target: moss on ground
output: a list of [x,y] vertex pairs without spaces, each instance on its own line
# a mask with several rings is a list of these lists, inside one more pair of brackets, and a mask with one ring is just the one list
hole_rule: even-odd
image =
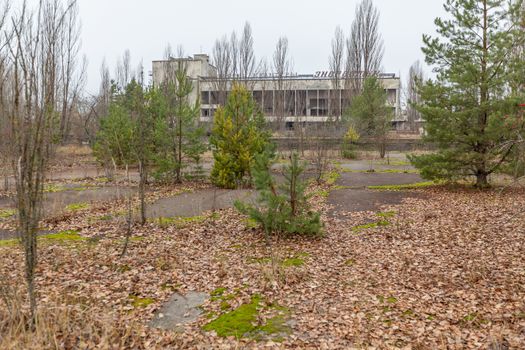
[[182,228],[194,223],[199,223],[203,222],[208,218],[205,216],[195,216],[193,217],[160,217],[156,219],[152,219],[148,221],[157,222],[159,226],[163,227],[167,227],[174,226],[178,228]]
[[50,184],[49,184],[44,186],[44,192],[47,193],[55,193],[69,191],[84,191],[92,189],[97,189],[100,187],[85,185],[87,186],[71,187],[67,187],[62,185]]
[[323,176],[323,179],[327,185],[334,185],[341,176],[341,174],[337,171],[334,170],[334,171],[329,172]]
[[281,264],[284,267],[299,267],[304,265],[305,263],[304,259],[303,259],[299,257],[294,257],[292,258],[288,258],[283,260]]
[[38,237],[42,240],[47,241],[81,241],[86,240],[86,238],[79,235],[78,231],[72,230],[67,230],[63,231],[59,231],[61,232],[45,235]]
[[326,198],[330,195],[330,191],[328,190],[319,190],[315,192],[314,191],[313,196],[317,196],[321,197]]
[[389,222],[385,220],[380,220],[380,221],[356,226],[352,228],[352,231],[357,232],[359,232],[364,230],[378,228],[378,227],[382,227],[390,225],[390,222]]
[[[262,299],[260,295],[254,295],[249,303],[241,305],[235,309],[222,314],[202,327],[204,331],[215,331],[218,336],[225,337],[233,336],[238,339],[245,338],[253,339],[258,341],[268,339],[275,341],[282,341],[286,335],[291,334],[291,329],[286,323],[286,319],[290,312],[286,308],[270,306],[265,308],[262,304]],[[271,310],[277,313],[262,324],[258,324],[259,315],[262,310]],[[211,314],[207,316],[215,316]]]
[[[37,238],[40,242],[45,243],[63,243],[79,241],[84,241],[88,239],[79,235],[78,231],[72,230],[65,230],[67,231],[62,231],[55,233],[43,235],[38,236]],[[5,240],[0,240],[0,247],[15,246],[20,243],[20,239],[9,239]]]
[[211,297],[219,297],[223,295],[227,290],[227,289],[223,287],[218,287],[220,288],[217,288],[213,291],[210,294]]
[[101,221],[111,221],[113,218],[113,216],[109,214],[108,214],[98,217],[98,220]]
[[345,261],[345,265],[348,266],[353,266],[355,264],[355,260],[353,259],[349,259]]
[[0,247],[5,247],[16,246],[20,241],[17,239],[8,239],[6,240],[0,240]]
[[[278,261],[279,265],[283,267],[299,267],[305,265],[305,259],[311,255],[305,252],[301,252],[291,257]],[[272,262],[272,257],[265,257],[257,258],[253,257],[249,258],[247,262],[252,264],[256,263],[261,264],[267,264]]]
[[136,308],[144,308],[150,305],[155,302],[155,299],[151,298],[142,298],[137,296],[131,295],[130,298],[132,302],[132,305]]
[[394,211],[388,211],[386,212],[380,212],[376,213],[376,215],[382,218],[384,218],[386,219],[394,217],[396,214],[396,212]]
[[16,215],[16,210],[14,209],[0,209],[0,220],[5,219],[11,218],[12,217]]
[[67,205],[66,208],[67,211],[74,212],[82,210],[87,209],[91,206],[90,205],[89,203],[72,203],[74,204]]
[[368,189],[374,190],[393,191],[407,190],[425,188],[432,187],[437,185],[438,184],[432,181],[428,181],[430,182],[422,182],[410,184],[394,185],[369,186],[368,185]]
[[260,223],[255,220],[251,218],[246,218],[245,220],[244,218],[245,226],[248,229],[256,229],[260,227]]

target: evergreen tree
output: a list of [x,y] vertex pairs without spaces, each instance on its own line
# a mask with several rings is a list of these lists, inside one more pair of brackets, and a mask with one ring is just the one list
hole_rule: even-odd
[[499,169],[509,160],[514,144],[508,141],[513,138],[518,128],[522,128],[522,123],[509,121],[517,118],[518,94],[514,88],[517,78],[523,79],[525,63],[512,54],[514,48],[523,45],[525,34],[513,19],[517,16],[522,1],[512,2],[505,0],[447,0],[444,6],[451,19],[435,19],[439,37],[423,36],[427,64],[434,65],[437,78],[419,86],[422,103],[417,106],[426,122],[426,141],[436,144],[439,150],[433,154],[411,157],[413,164],[420,169],[423,176],[429,179],[453,179],[474,176],[478,187],[488,186],[488,176]]
[[114,161],[117,165],[132,164],[136,163],[136,157],[132,150],[132,144],[134,128],[132,122],[126,109],[122,106],[116,103],[112,103],[109,108],[108,115],[100,119],[100,127],[96,137],[96,141],[94,147],[94,155],[100,161],[110,165]]
[[306,165],[301,163],[297,154],[293,153],[290,159],[290,164],[284,167],[284,183],[278,184],[270,172],[271,166],[275,159],[274,149],[268,149],[257,156],[253,170],[255,187],[259,194],[259,205],[255,206],[237,201],[235,205],[237,209],[262,225],[268,243],[270,235],[274,232],[280,232],[290,234],[301,234],[314,235],[319,234],[322,227],[319,213],[311,212],[305,193],[306,183],[301,177]]
[[215,162],[211,174],[213,183],[220,187],[227,188],[236,188],[244,185],[251,184],[251,169],[254,164],[256,155],[263,152],[269,141],[270,133],[265,130],[265,120],[251,94],[244,86],[236,84],[233,88],[224,107],[220,107],[215,114],[211,140]]
[[386,142],[388,133],[391,129],[391,122],[393,114],[392,108],[387,105],[387,95],[379,80],[376,76],[371,76],[365,79],[362,93],[353,98],[351,106],[348,108],[347,118],[355,127],[360,135],[367,136],[371,138],[377,145],[380,157],[384,158],[386,151]]

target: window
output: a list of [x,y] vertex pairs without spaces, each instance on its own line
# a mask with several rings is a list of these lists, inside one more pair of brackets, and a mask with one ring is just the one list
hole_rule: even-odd
[[202,91],[201,94],[201,103],[206,105],[210,103],[210,92],[208,91]]
[[264,104],[263,113],[267,115],[271,115],[274,113],[273,110],[273,91],[263,91]]

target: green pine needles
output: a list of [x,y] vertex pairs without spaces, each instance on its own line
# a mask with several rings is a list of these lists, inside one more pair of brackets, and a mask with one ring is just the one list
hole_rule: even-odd
[[270,134],[265,128],[265,119],[249,91],[241,85],[235,85],[229,95],[226,105],[218,109],[215,114],[212,135],[210,140],[212,147],[215,162],[211,174],[212,182],[219,187],[233,189],[251,184],[251,170],[255,161],[255,156],[263,151],[269,142]]
[[272,148],[255,157],[255,164],[253,168],[254,183],[259,195],[257,206],[244,203],[238,201],[234,204],[239,211],[259,223],[264,228],[267,241],[272,233],[276,232],[288,234],[315,235],[320,233],[322,226],[319,213],[311,212],[305,193],[306,183],[301,177],[306,166],[300,162],[297,153],[291,154],[290,163],[284,167],[284,181],[278,184],[270,172],[271,165],[276,158]]
[[418,89],[422,103],[416,106],[426,122],[426,141],[435,144],[439,150],[435,153],[411,157],[412,163],[421,171],[421,175],[429,180],[475,178],[477,187],[488,187],[488,175],[502,171],[516,154],[517,141],[523,138],[525,124],[518,105],[525,102],[523,91],[525,63],[518,50],[525,45],[525,33],[521,27],[523,15],[521,8],[522,1],[510,2],[506,0],[446,0],[445,9],[448,13],[447,19],[436,18],[438,37],[424,36],[423,52],[426,56],[426,62],[434,67],[437,77],[424,83],[420,82]]

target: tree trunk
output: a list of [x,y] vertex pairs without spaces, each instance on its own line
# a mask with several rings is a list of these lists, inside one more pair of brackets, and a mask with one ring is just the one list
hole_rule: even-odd
[[146,208],[145,199],[145,190],[146,176],[146,172],[144,164],[142,161],[139,161],[139,170],[140,176],[139,187],[140,209],[140,216],[141,214],[140,221],[143,226],[146,222],[146,215],[145,206]]
[[485,188],[489,187],[488,176],[487,172],[485,171],[478,170],[478,171],[476,175],[476,183],[475,187],[480,188]]
[[25,238],[24,240],[26,253],[26,280],[28,288],[28,293],[30,305],[30,325],[31,329],[34,329],[36,324],[37,302],[36,301],[34,277],[35,273],[35,269],[37,262],[36,232],[31,228],[26,226],[24,229],[27,232],[24,232]]
[[386,154],[386,146],[384,142],[381,142],[379,146],[379,151],[381,160],[382,159],[384,159]]
[[177,170],[177,183],[181,183],[182,181],[181,177],[182,159],[182,112],[179,116],[179,125],[178,146],[178,158],[177,163],[178,161]]

